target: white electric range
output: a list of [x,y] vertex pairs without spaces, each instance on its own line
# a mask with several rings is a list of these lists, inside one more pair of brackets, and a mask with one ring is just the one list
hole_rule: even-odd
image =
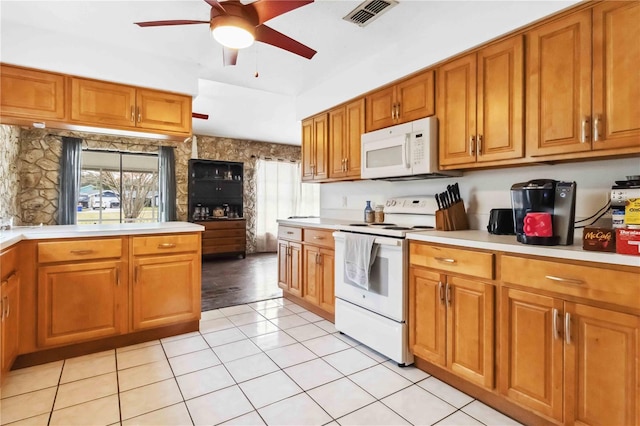
[[[385,204],[385,222],[375,224],[355,223],[338,226],[339,230],[333,233],[335,241],[335,325],[338,330],[395,361],[400,365],[408,365],[413,363],[413,357],[409,350],[408,337],[408,288],[409,252],[406,237],[407,232],[427,232],[434,229],[437,205],[434,196],[414,196],[388,199]],[[368,290],[359,286],[346,277],[344,265],[345,240],[349,234],[365,234],[375,236],[377,251],[371,266]]]

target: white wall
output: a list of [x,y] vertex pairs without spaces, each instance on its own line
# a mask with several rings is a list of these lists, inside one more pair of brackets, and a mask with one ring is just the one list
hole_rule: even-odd
[[321,199],[321,216],[362,221],[366,199],[381,204],[388,198],[395,196],[414,195],[430,195],[444,191],[448,184],[458,181],[472,229],[486,229],[490,208],[511,208],[510,188],[513,183],[545,178],[577,182],[576,219],[590,217],[607,202],[611,188],[615,180],[625,180],[626,175],[640,175],[640,160],[635,158],[548,165],[543,165],[493,170],[466,172],[462,177],[400,182],[372,181],[359,181],[322,184],[320,193]]

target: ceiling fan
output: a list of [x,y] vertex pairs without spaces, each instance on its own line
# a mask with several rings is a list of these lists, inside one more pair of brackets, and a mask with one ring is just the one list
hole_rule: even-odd
[[238,0],[219,1],[215,0],[203,0],[211,6],[210,21],[188,20],[172,20],[141,22],[134,23],[141,27],[184,25],[205,23],[210,25],[210,29],[216,41],[223,45],[223,65],[236,65],[238,50],[250,46],[256,40],[288,51],[308,59],[312,58],[317,52],[297,41],[265,25],[266,21],[300,7],[313,2],[313,0],[259,0],[245,5]]

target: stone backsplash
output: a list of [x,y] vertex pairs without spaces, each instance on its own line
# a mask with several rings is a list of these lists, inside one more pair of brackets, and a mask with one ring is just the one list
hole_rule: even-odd
[[19,173],[18,168],[20,128],[13,126],[0,125],[0,217],[5,218],[13,217],[14,225],[20,225],[19,184]]
[[[0,183],[2,191],[0,195],[0,215],[14,215],[16,224],[27,225],[52,225],[57,223],[59,164],[62,135],[83,139],[83,148],[133,152],[157,152],[160,145],[175,147],[178,220],[187,221],[187,196],[188,162],[192,154],[191,139],[181,142],[80,132],[45,129],[23,129],[13,126],[1,125],[2,163],[0,167]],[[266,157],[300,161],[301,151],[299,146],[204,136],[197,136],[198,158],[205,159],[244,162],[244,215],[247,221],[247,253],[255,252],[255,210],[256,190],[255,169],[257,158]]]

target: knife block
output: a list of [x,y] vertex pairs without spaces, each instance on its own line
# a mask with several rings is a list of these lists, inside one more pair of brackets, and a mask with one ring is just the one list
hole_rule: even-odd
[[466,212],[463,201],[460,200],[451,206],[445,209],[440,209],[435,212],[436,226],[437,230],[451,231],[460,230],[465,230],[469,229],[468,221]]

